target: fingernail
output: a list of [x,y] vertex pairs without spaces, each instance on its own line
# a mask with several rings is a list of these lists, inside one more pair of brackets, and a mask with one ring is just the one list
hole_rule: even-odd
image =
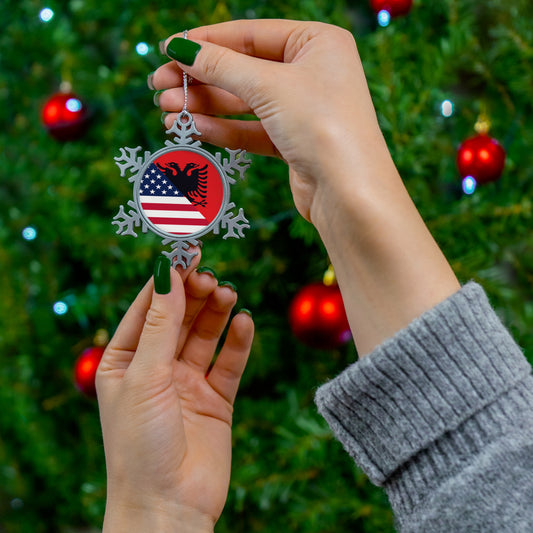
[[196,269],[197,273],[207,273],[211,275],[216,279],[217,277],[216,272],[212,269],[209,267],[203,266]]
[[231,288],[234,292],[237,292],[237,288],[235,284],[231,282],[227,281],[222,281],[220,282],[219,283],[219,287],[227,287]]
[[155,92],[153,98],[153,102],[155,106],[159,107],[159,102],[160,94],[164,92],[163,90],[159,90]]
[[166,54],[170,57],[188,66],[192,66],[201,48],[201,45],[188,39],[180,38],[173,38],[168,44],[166,48]]
[[153,78],[155,71],[150,73],[149,73],[147,77],[147,85],[150,90],[155,90],[155,88],[153,85]]
[[252,313],[249,309],[243,308],[241,309],[240,309],[239,313],[244,313],[251,317],[252,317]]
[[163,112],[161,115],[161,123],[165,126],[166,126],[165,121],[166,116],[170,113],[167,112]]
[[160,40],[158,44],[159,50],[161,54],[166,55],[165,45],[166,41],[166,39],[162,39],[164,40]]
[[170,260],[166,256],[160,255],[156,260],[154,268],[154,286],[156,294],[168,294],[170,291]]

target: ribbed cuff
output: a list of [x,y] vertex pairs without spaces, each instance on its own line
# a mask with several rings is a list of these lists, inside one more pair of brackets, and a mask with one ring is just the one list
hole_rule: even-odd
[[[378,347],[369,355],[349,367],[336,378],[319,388],[315,400],[319,410],[347,451],[375,484],[382,485],[411,459],[507,393],[530,375],[530,365],[491,307],[482,288],[475,283],[471,282]],[[497,423],[497,418],[490,417],[486,424]],[[471,435],[475,441],[480,435]]]

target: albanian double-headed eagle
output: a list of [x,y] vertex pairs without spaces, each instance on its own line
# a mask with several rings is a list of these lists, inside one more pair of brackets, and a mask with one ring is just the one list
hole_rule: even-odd
[[188,162],[182,170],[176,162],[168,162],[166,166],[156,163],[159,168],[172,183],[193,205],[206,206],[208,165],[201,167],[198,163]]

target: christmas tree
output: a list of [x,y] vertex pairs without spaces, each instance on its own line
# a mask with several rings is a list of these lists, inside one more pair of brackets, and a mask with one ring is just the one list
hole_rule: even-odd
[[[533,361],[533,238],[531,230],[533,175],[532,89],[533,85],[533,8],[529,0],[471,0],[415,1],[407,15],[375,14],[368,0],[300,1],[207,0],[201,3],[162,0],[155,5],[135,0],[124,2],[5,0],[0,35],[0,118],[2,122],[0,164],[0,325],[0,532],[66,532],[100,528],[105,504],[105,464],[96,401],[74,387],[74,363],[85,348],[94,347],[99,329],[111,333],[149,275],[162,244],[154,234],[118,238],[111,221],[119,206],[131,200],[131,185],[121,177],[113,159],[121,146],[142,146],[153,153],[163,145],[165,134],[145,76],[165,61],[158,51],[158,41],[182,29],[233,19],[278,17],[317,20],[340,25],[354,32],[384,134],[407,188],[461,281],[478,280],[529,359]],[[220,532],[264,532],[393,531],[392,514],[383,491],[371,486],[333,437],[313,405],[313,390],[358,358],[352,343],[328,350],[307,347],[292,335],[288,315],[291,302],[300,288],[321,279],[329,261],[314,229],[298,215],[293,205],[284,163],[255,155],[246,181],[232,187],[232,201],[243,208],[252,225],[243,241],[206,236],[202,262],[239,287],[239,305],[253,310],[257,333],[235,410],[233,471],[228,503],[216,530]],[[481,118],[489,136],[498,140],[506,154],[505,166],[498,181],[464,185],[455,160],[460,143],[474,135]],[[55,114],[42,116],[43,106],[62,89],[69,89],[67,131]]]

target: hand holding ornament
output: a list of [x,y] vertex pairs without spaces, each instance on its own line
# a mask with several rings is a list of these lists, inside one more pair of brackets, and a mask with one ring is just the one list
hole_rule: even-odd
[[248,313],[238,313],[231,322],[227,337],[215,364],[211,367],[215,349],[237,299],[235,291],[226,284],[220,286],[211,274],[194,271],[200,256],[196,257],[186,271],[171,269],[168,258],[159,257],[154,278],[148,282],[130,308],[107,347],[98,370],[96,382],[105,449],[108,486],[104,531],[173,531],[196,532],[211,531],[225,504],[229,482],[231,459],[231,429],[233,405],[239,382],[247,360],[253,335],[253,323]]
[[[418,316],[455,292],[459,285],[445,258],[427,229],[406,190],[392,160],[379,126],[354,38],[350,33],[340,28],[322,23],[280,20],[248,20],[229,22],[190,30],[186,41],[178,33],[165,40],[162,49],[174,60],[157,69],[148,79],[150,87],[160,90],[158,102],[162,110],[170,113],[165,120],[168,127],[184,104],[183,72],[195,79],[188,92],[188,106],[205,141],[219,146],[240,147],[254,153],[280,157],[289,165],[289,179],[295,205],[301,214],[315,225],[325,245],[337,276],[354,339],[360,355],[364,355]],[[228,117],[246,114],[259,119],[245,121]]]

